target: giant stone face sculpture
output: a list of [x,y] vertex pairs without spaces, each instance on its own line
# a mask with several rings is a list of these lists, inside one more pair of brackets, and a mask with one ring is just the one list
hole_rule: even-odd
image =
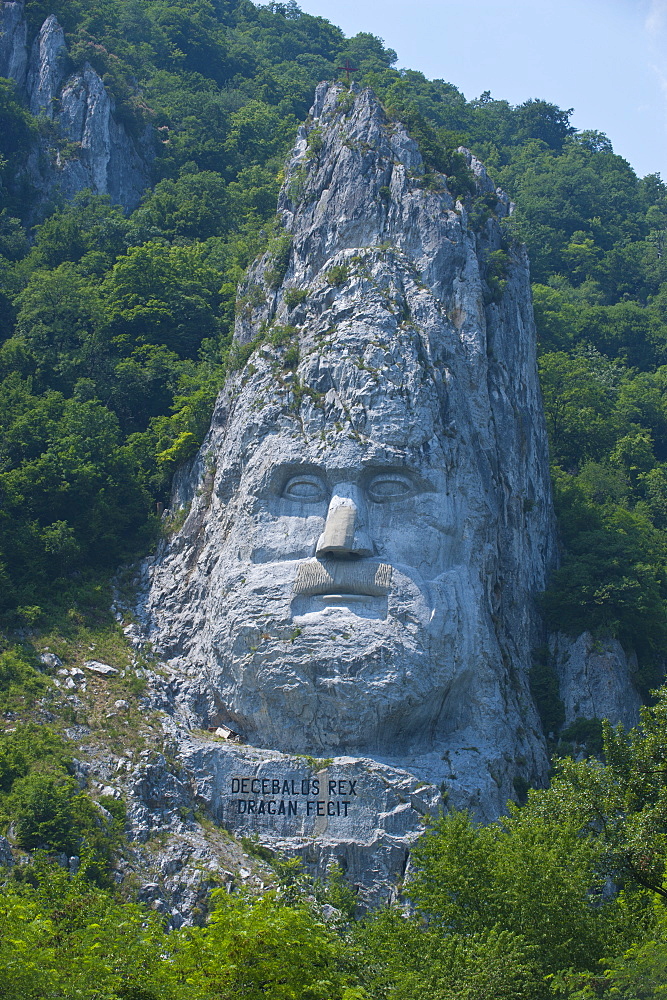
[[176,482],[174,503],[190,511],[183,526],[145,567],[141,618],[171,678],[171,711],[190,726],[227,724],[256,747],[319,755],[369,755],[449,783],[454,800],[492,816],[502,809],[517,774],[538,781],[545,773],[544,743],[526,684],[532,649],[541,640],[533,597],[544,585],[554,546],[545,436],[536,371],[527,261],[521,248],[505,242],[499,222],[510,213],[507,198],[494,190],[482,166],[466,152],[476,196],[457,203],[440,175],[426,174],[418,149],[400,125],[390,122],[368,90],[351,98],[341,87],[322,85],[291,158],[278,208],[285,234],[252,269],[239,298],[236,345],[256,344],[244,367],[231,376],[216,405],[211,429],[196,459]]

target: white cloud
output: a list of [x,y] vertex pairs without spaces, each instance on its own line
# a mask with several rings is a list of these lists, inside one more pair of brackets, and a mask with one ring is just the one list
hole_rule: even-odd
[[650,8],[645,21],[645,27],[652,40],[657,40],[657,37],[663,33],[667,25],[667,0],[651,0],[650,4]]
[[663,93],[667,98],[667,64],[665,60],[665,34],[667,34],[667,0],[650,0],[650,8],[645,21],[645,28],[648,35],[650,55],[649,59],[651,68],[657,76]]

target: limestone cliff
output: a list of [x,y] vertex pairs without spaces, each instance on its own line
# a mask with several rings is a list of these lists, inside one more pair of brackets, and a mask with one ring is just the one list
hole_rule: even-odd
[[619,641],[611,638],[594,638],[590,632],[585,632],[574,638],[559,632],[549,636],[549,650],[558,681],[560,697],[564,707],[566,728],[579,719],[608,719],[614,724],[620,723],[630,729],[639,723],[641,699],[632,682],[632,673],[637,670],[636,654],[627,657]]
[[138,139],[131,136],[115,116],[115,103],[96,71],[87,63],[74,72],[68,54],[64,33],[54,15],[48,16],[29,48],[23,2],[3,3],[0,12],[0,75],[12,79],[34,115],[46,117],[54,124],[49,140],[43,139],[27,164],[28,178],[43,201],[60,196],[68,199],[84,188],[90,188],[94,193],[110,195],[113,201],[129,210],[135,208],[149,182],[149,163],[152,155],[150,136],[146,133]]
[[0,76],[14,80],[19,88],[23,89],[26,79],[28,59],[27,36],[27,25],[24,15],[24,6],[22,2],[6,2],[2,5],[0,29]]
[[[509,200],[494,188],[481,164],[466,151],[472,193],[457,201],[444,177],[425,168],[419,149],[401,125],[388,119],[372,93],[322,84],[288,165],[278,207],[282,227],[240,291],[236,337],[241,369],[227,380],[201,452],[175,485],[173,517],[182,524],[143,567],[139,617],[164,671],[152,703],[167,712],[197,795],[226,826],[304,854],[335,855],[363,882],[402,878],[407,848],[421,828],[421,816],[448,801],[492,819],[523,783],[546,781],[545,744],[527,685],[532,648],[542,640],[534,603],[553,561],[554,529],[526,255],[502,232]],[[196,731],[217,726],[233,729],[249,745],[211,744]]]

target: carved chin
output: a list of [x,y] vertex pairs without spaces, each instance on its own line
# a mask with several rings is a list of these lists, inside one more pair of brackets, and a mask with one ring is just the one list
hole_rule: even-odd
[[338,628],[331,618],[331,634],[315,643],[306,628],[290,642],[287,650],[271,643],[227,666],[227,673],[219,675],[219,690],[243,736],[256,745],[301,752],[332,751],[340,746],[390,751],[395,741],[413,742],[432,737],[455,671],[453,649],[435,648],[429,636],[420,631],[415,635],[390,635],[384,622],[366,622],[364,626],[365,642],[361,644],[361,634],[341,620]]
[[395,752],[398,744],[405,745],[431,741],[436,733],[450,684],[443,680],[438,686],[429,683],[427,693],[391,683],[391,677],[371,679],[350,673],[346,677],[320,676],[315,684],[305,691],[290,685],[265,688],[253,698],[244,690],[228,702],[233,717],[244,737],[252,744],[285,751],[328,753],[339,749]]
[[[444,615],[441,609],[452,607],[444,592],[432,583],[421,587],[403,568],[393,567],[390,577],[386,564],[367,562],[374,572],[363,578],[332,580],[338,591],[319,575],[301,580],[301,593],[294,595],[294,571],[291,577],[290,604],[286,604],[282,587],[275,588],[278,595],[270,616],[255,614],[255,581],[233,592],[233,616],[229,604],[216,637],[210,682],[228,709],[235,728],[254,745],[296,752],[327,752],[343,748],[394,752],[397,743],[429,742],[439,725],[447,692],[461,666],[456,633],[458,616],[451,611]],[[389,593],[345,593],[343,587],[358,591],[389,589]],[[438,614],[432,611],[432,601],[437,602]]]

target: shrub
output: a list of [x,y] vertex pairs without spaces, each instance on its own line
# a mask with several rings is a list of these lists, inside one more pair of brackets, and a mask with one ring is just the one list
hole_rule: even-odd
[[290,235],[284,235],[277,238],[272,246],[269,266],[266,271],[266,278],[270,287],[274,289],[278,288],[284,279],[288,267],[291,252],[292,238]]
[[286,369],[294,369],[298,366],[299,358],[299,345],[295,343],[288,347],[283,357],[283,367]]
[[324,145],[323,130],[319,127],[315,127],[310,133],[308,137],[308,148],[307,155],[309,158],[317,156],[321,151]]
[[284,294],[283,299],[288,308],[292,309],[305,301],[309,293],[307,289],[288,289]]
[[326,272],[326,279],[329,284],[333,286],[341,286],[347,281],[349,273],[349,268],[345,265],[335,265]]
[[589,753],[599,757],[602,753],[603,746],[602,723],[600,719],[578,718],[560,733],[561,741],[585,745]]
[[559,688],[557,676],[550,658],[548,647],[542,647],[534,652],[534,658],[530,669],[529,678],[530,688],[542,725],[545,735],[558,733],[565,720],[565,711],[563,703],[559,696]]
[[23,725],[19,725],[14,732],[0,734],[0,795],[10,792],[14,783],[27,775],[36,763],[45,760],[51,761],[52,766],[65,770],[71,763],[72,758],[63,739],[48,727],[31,723]]
[[10,649],[0,652],[0,709],[5,710],[16,708],[19,704],[28,700],[34,701],[44,690],[46,682],[17,649]]

